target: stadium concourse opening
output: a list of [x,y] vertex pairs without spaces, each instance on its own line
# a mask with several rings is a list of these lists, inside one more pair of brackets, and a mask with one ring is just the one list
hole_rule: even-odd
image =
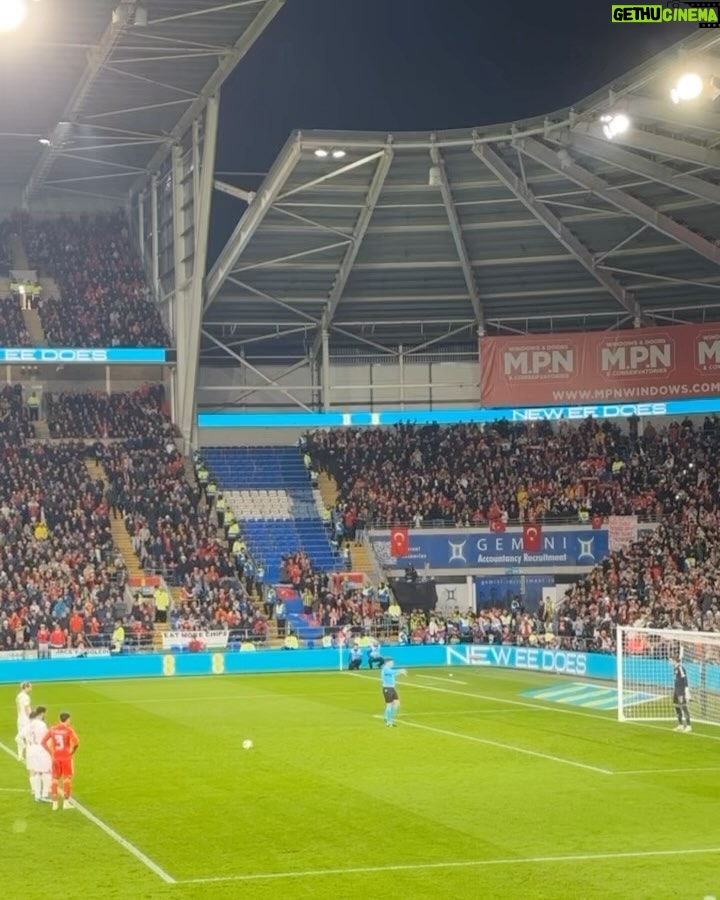
[[[294,131],[264,176],[221,175],[216,166],[223,86],[283,8],[282,0],[78,2],[82,14],[60,21],[48,2],[0,4],[6,74],[0,150],[0,697],[18,713],[0,741],[0,822],[34,874],[68,855],[68,827],[96,862],[66,875],[71,895],[157,896],[167,889],[187,898],[230,882],[286,881],[342,882],[348,896],[376,896],[403,878],[403,896],[477,895],[478,868],[491,897],[533,891],[539,867],[549,897],[612,900],[613,883],[661,897],[673,873],[672,897],[717,893],[717,844],[706,833],[718,799],[708,775],[720,717],[720,579],[720,343],[716,131],[720,44],[712,30],[698,32],[570,108],[508,125],[429,132]],[[208,239],[216,191],[242,204],[225,245],[213,254]],[[76,821],[46,822],[47,781],[57,807],[57,779],[77,779]],[[503,785],[503,806],[488,813],[486,792],[471,789],[480,770]],[[7,872],[7,896],[28,896],[28,873]],[[528,826],[528,795],[542,815],[543,829]],[[617,821],[603,834],[610,785]],[[388,823],[403,820],[401,842],[387,842]],[[344,800],[316,810],[329,788]],[[57,757],[48,771],[37,741]],[[77,753],[57,753],[63,733]],[[633,723],[617,741],[617,718]],[[352,825],[353,809],[375,811]]]

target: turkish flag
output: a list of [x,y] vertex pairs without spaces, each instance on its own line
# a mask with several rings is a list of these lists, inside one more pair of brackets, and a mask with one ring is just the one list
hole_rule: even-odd
[[527,524],[523,526],[523,550],[529,552],[538,552],[541,548],[541,526],[536,524]]
[[506,530],[506,526],[505,522],[501,519],[494,519],[489,522],[490,531],[494,533],[504,533]]
[[408,556],[409,550],[409,531],[407,527],[396,527],[391,529],[390,534],[390,553],[393,558]]

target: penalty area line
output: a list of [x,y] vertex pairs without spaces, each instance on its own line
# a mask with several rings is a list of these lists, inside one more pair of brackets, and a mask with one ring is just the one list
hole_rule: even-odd
[[720,854],[720,847],[706,848],[607,852],[591,853],[587,854],[489,858],[476,860],[397,864],[393,865],[289,871],[285,872],[241,874],[198,877],[178,880],[176,883],[180,885],[221,883],[226,882],[251,882],[256,881],[358,875],[363,875],[376,873],[489,867],[602,861],[662,858]]
[[416,677],[440,682],[448,685],[448,679],[453,677],[453,683],[467,686],[470,683],[458,679],[454,679],[454,676],[449,675],[444,678],[416,673]]
[[[403,718],[401,727],[410,727],[446,736],[465,740],[499,749],[505,750],[555,763],[561,764],[604,775],[614,775],[613,771],[581,762],[502,742],[441,728],[410,721]],[[383,720],[383,716],[376,715],[372,718]]]
[[[137,847],[90,811],[73,797],[73,806],[81,815],[97,827],[165,883],[170,884],[177,884],[176,879],[168,873]],[[17,754],[4,744],[0,742],[0,750],[17,760]]]

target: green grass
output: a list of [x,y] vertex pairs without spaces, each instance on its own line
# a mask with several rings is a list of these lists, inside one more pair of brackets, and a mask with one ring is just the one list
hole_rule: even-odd
[[[34,900],[59,891],[71,898],[173,898],[179,900],[372,899],[389,895],[393,900],[527,898],[535,900],[687,900],[720,894],[720,731],[701,727],[692,734],[674,734],[670,723],[651,728],[617,724],[612,715],[528,700],[522,691],[561,682],[558,678],[507,671],[457,670],[451,680],[443,669],[412,670],[400,689],[403,705],[398,729],[387,729],[375,716],[383,712],[378,676],[358,678],[350,673],[192,678],[37,685],[32,698],[49,706],[52,719],[61,708],[70,708],[82,745],[77,757],[76,795],[86,808],[170,875],[177,883],[167,883],[77,810],[57,813],[30,800],[24,768],[8,755],[0,752],[0,844],[5,862],[0,880],[6,900]],[[0,708],[8,710],[2,741],[11,746],[14,686],[0,687]],[[246,736],[256,744],[250,752],[240,748]]]

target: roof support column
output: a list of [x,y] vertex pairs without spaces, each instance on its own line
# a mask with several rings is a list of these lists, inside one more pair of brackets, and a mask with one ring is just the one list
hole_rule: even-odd
[[329,336],[325,321],[323,323],[321,334],[321,348],[322,352],[321,363],[321,385],[322,405],[323,411],[327,412],[331,407],[332,403],[331,388],[330,358],[329,351]]
[[146,260],[145,231],[145,195],[144,191],[137,194],[137,240],[143,264]]
[[157,303],[160,299],[159,258],[158,211],[158,194],[157,175],[152,175],[150,186],[151,194],[151,274],[153,291]]
[[[179,212],[182,234],[178,236],[178,222],[174,229],[176,241],[180,236],[180,245],[175,248],[176,267],[180,262],[180,269],[175,271],[175,299],[177,314],[178,392],[178,426],[186,441],[194,446],[197,432],[196,395],[208,239],[214,174],[219,105],[219,98],[217,94],[208,100],[204,113],[202,150],[200,146],[199,127],[191,127],[192,145],[189,159],[193,169],[192,173],[187,171],[190,165],[184,165],[178,150],[173,154],[173,186],[178,198],[185,198],[192,191],[192,204],[183,203],[184,210],[179,211],[175,202],[175,214]],[[192,244],[187,240],[190,233],[193,237]],[[179,174],[181,181],[176,183]]]

